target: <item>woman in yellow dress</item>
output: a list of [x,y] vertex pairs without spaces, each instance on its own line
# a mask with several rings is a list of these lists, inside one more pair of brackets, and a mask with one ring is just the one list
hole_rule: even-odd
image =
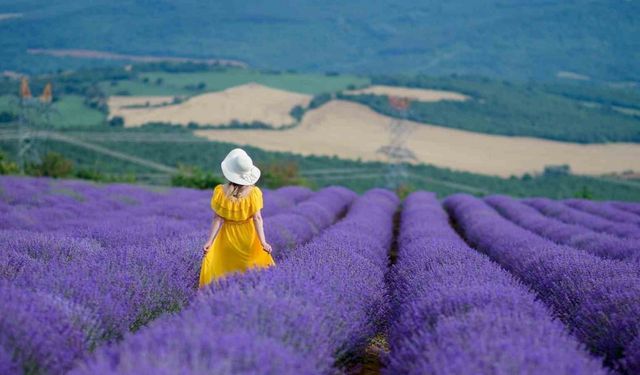
[[229,182],[215,187],[211,201],[211,207],[214,212],[209,238],[203,247],[204,255],[200,272],[199,284],[200,288],[230,273],[237,272],[243,272],[250,268],[257,267],[267,267],[275,265],[271,253],[272,249],[265,239],[263,221],[261,214],[263,203],[261,190],[255,184],[260,176],[260,170],[254,166],[252,160],[244,150],[238,148],[231,151],[221,163],[223,174]]

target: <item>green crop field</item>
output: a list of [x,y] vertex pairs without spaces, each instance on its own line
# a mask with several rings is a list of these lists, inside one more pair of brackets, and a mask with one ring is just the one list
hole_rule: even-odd
[[[51,108],[48,112],[50,125],[57,129],[74,128],[86,128],[99,126],[104,124],[106,120],[106,115],[97,109],[91,108],[84,103],[84,97],[77,95],[64,95],[59,97],[52,103]],[[0,112],[19,113],[19,109],[17,96],[3,95],[0,98]],[[37,123],[44,124],[46,116],[36,116],[34,107],[27,112],[27,116],[34,118]]]
[[84,103],[84,99],[80,96],[74,95],[68,95],[61,98],[61,100],[53,103],[53,112],[51,115],[51,123],[56,128],[72,128],[93,127],[102,125],[105,121],[106,115],[98,110],[87,107]]
[[196,87],[203,82],[205,86],[201,91],[219,91],[235,86],[253,82],[274,88],[300,93],[311,94],[329,93],[343,90],[351,86],[361,86],[369,84],[370,80],[366,78],[347,75],[330,76],[322,74],[276,73],[268,73],[245,69],[229,69],[222,71],[218,71],[187,73],[177,73],[155,72],[141,74],[140,79],[148,79],[151,86],[160,79],[163,87],[172,88],[178,93],[187,86]]
[[[73,161],[76,168],[94,170],[113,175],[133,175],[143,182],[168,183],[170,175],[139,163],[135,160],[143,160],[174,168],[181,165],[198,167],[205,171],[218,173],[219,163],[226,153],[238,145],[195,138],[187,128],[147,127],[132,129],[96,128],[80,131],[66,131],[62,132],[84,143],[101,146],[121,155],[117,157],[82,146],[50,139],[41,143],[42,151],[57,151]],[[521,197],[532,196],[544,196],[553,198],[588,197],[595,199],[607,199],[640,201],[640,181],[628,181],[607,177],[591,177],[567,174],[547,173],[531,176],[504,178],[476,174],[423,164],[408,167],[407,189],[427,189],[443,196],[461,191],[479,195],[498,193]],[[385,164],[377,162],[363,162],[332,157],[310,156],[306,157],[289,153],[265,151],[255,147],[245,146],[246,150],[252,155],[258,165],[265,170],[274,165],[291,162],[298,167],[300,176],[315,188],[336,184],[343,185],[360,192],[376,186],[385,186]],[[0,150],[12,159],[16,158],[17,140],[0,139]],[[131,161],[130,157],[140,158]]]

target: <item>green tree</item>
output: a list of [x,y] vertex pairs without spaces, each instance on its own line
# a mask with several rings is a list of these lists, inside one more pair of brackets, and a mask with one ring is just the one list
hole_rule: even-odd
[[123,127],[124,125],[124,121],[123,117],[119,116],[115,116],[109,120],[109,125],[113,127]]
[[309,109],[313,109],[318,108],[330,101],[332,97],[331,94],[327,93],[323,93],[317,95],[313,97],[308,107]]
[[297,185],[310,186],[310,183],[299,175],[299,167],[297,163],[292,161],[282,161],[269,164],[264,168],[263,179],[264,184],[269,188],[276,188],[291,185]]
[[582,188],[574,194],[574,197],[584,199],[593,200],[594,196],[592,191],[586,186],[582,186]]
[[26,170],[27,174],[37,176],[43,176],[56,178],[67,177],[71,175],[73,171],[73,164],[71,160],[66,159],[63,155],[56,152],[48,152],[42,159],[40,163],[28,163]]
[[210,172],[204,172],[201,168],[190,166],[180,165],[178,168],[179,172],[171,177],[171,185],[176,186],[194,188],[203,190],[210,189],[219,184],[224,183],[224,180]]
[[291,109],[290,114],[292,117],[296,119],[296,121],[301,121],[303,116],[304,116],[305,111],[303,107],[299,105],[296,105]]
[[2,111],[1,113],[0,111],[0,123],[6,123],[16,121],[18,117],[13,113],[11,112],[6,111]]
[[8,159],[6,155],[4,153],[0,152],[0,174],[14,174],[18,173],[19,169],[16,163]]

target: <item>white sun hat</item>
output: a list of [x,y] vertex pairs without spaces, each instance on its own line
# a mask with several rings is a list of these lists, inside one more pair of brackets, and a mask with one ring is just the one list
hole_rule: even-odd
[[229,152],[229,153],[221,163],[221,166],[224,177],[231,182],[241,185],[253,185],[259,180],[261,173],[260,169],[253,165],[253,162],[249,155],[241,148],[236,148]]

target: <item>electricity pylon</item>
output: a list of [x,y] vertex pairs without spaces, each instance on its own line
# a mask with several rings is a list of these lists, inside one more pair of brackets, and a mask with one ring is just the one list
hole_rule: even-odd
[[38,99],[33,97],[30,90],[28,78],[22,77],[20,86],[19,105],[18,140],[18,162],[21,173],[24,173],[26,165],[30,162],[36,162],[40,161],[39,151],[36,143],[39,138],[36,127],[42,118],[45,129],[50,127],[50,121],[52,97],[52,88],[50,82],[46,85],[41,96]]
[[385,183],[387,188],[395,190],[404,182],[408,179],[408,174],[406,164],[417,159],[415,155],[406,145],[408,139],[413,129],[406,121],[411,102],[408,98],[389,96],[389,106],[396,112],[396,116],[392,117],[389,126],[389,143],[379,148],[377,152],[386,156],[386,164]]

